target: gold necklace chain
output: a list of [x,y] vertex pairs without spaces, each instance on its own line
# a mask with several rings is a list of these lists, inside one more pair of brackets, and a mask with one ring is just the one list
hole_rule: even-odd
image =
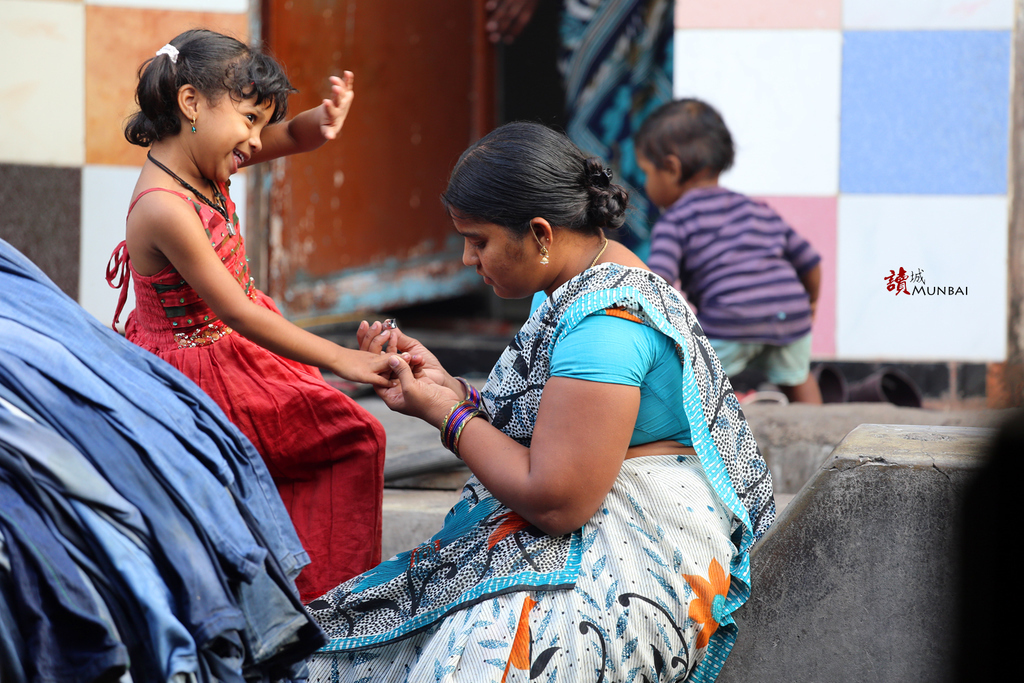
[[591,263],[588,267],[588,269],[594,267],[598,260],[602,255],[607,247],[609,241],[607,237],[605,237],[601,248]]

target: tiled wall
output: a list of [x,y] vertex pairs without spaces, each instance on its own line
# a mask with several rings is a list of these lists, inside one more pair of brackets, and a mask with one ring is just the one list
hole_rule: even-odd
[[[825,258],[822,300],[814,332],[814,357],[848,360],[1000,360],[1005,358],[1009,93],[1014,0],[676,0],[675,94],[705,98],[721,110],[737,141],[736,167],[722,178],[724,185],[765,198],[816,245]],[[109,321],[117,297],[102,278],[110,251],[123,236],[124,215],[145,152],[124,142],[120,124],[131,111],[137,66],[182,29],[205,25],[243,38],[247,34],[249,0],[0,0],[0,235],[34,258],[61,287],[101,320]],[[921,275],[927,287],[963,288],[967,295],[895,295],[882,278],[901,268]],[[236,203],[245,207],[245,183],[233,184]]]
[[[1000,360],[1005,358],[1008,213],[1007,195],[1010,74],[1014,0],[676,0],[675,94],[706,99],[721,111],[738,145],[735,168],[723,176],[722,184],[766,199],[819,249],[825,260],[822,299],[814,331],[814,357],[850,360]],[[923,278],[925,287],[961,288],[967,294],[898,294],[888,291],[885,276],[902,268]]]
[[[104,271],[112,249],[123,238],[125,214],[146,150],[127,144],[122,133],[122,122],[132,112],[137,67],[175,35],[188,28],[207,27],[247,39],[249,0],[0,0],[0,136],[0,236],[30,256],[58,285],[104,323],[111,321],[118,294],[105,283]],[[235,182],[232,195],[244,215],[245,183]]]

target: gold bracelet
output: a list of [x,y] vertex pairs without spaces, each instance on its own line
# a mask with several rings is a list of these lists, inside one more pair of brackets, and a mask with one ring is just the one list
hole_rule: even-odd
[[443,433],[448,422],[452,415],[459,407],[465,403],[464,399],[463,401],[459,401],[454,404],[442,420],[439,427],[440,431]]

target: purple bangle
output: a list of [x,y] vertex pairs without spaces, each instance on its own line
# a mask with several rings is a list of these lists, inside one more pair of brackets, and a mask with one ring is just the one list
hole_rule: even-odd
[[480,394],[478,390],[462,377],[455,377],[455,379],[461,383],[464,388],[466,393],[464,401],[470,402],[477,406],[480,404]]
[[476,405],[467,400],[463,400],[452,407],[442,425],[440,437],[443,446],[461,459],[458,450],[458,442],[465,425],[474,417],[482,415]]

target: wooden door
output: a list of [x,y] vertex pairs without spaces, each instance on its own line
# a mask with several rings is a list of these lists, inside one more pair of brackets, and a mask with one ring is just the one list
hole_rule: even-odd
[[320,322],[341,319],[361,309],[378,310],[461,294],[480,285],[474,272],[461,265],[461,244],[439,202],[449,172],[463,149],[494,125],[493,50],[483,38],[483,0],[262,0],[261,32],[268,49],[282,62],[299,93],[289,100],[292,114],[316,105],[327,92],[327,77],[347,69],[355,72],[355,100],[340,138],[313,152],[276,161],[262,179],[259,194],[265,197],[265,285],[288,318]]

